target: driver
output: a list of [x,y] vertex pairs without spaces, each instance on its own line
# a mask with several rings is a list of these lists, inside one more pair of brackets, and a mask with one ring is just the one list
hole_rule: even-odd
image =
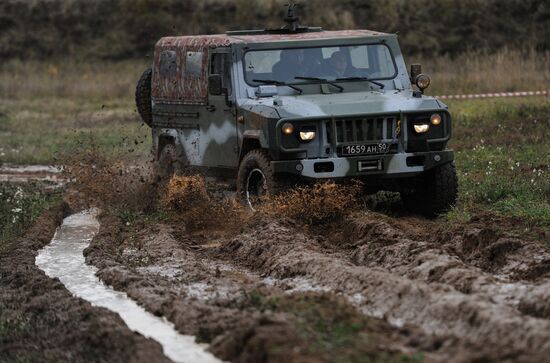
[[330,74],[336,78],[343,78],[349,76],[351,70],[348,65],[347,57],[345,53],[341,51],[337,51],[332,54],[329,62],[331,69],[329,70]]

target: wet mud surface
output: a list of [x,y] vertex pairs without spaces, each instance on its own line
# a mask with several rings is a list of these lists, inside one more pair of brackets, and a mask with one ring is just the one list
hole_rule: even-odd
[[[418,350],[418,343],[409,330],[394,328],[383,320],[366,318],[341,297],[326,293],[327,290],[308,278],[275,278],[217,256],[225,241],[212,241],[201,234],[186,233],[185,227],[163,224],[145,228],[134,234],[133,227],[122,224],[115,218],[104,214],[101,219],[102,229],[86,252],[87,261],[99,268],[98,276],[116,289],[122,290],[148,310],[173,322],[181,333],[196,335],[199,339],[210,343],[210,350],[220,358],[236,362],[287,361],[350,361],[345,357],[337,358],[338,351],[325,352],[323,347],[315,348],[306,339],[308,333],[296,326],[308,309],[320,310],[332,319],[341,314],[353,324],[360,324],[364,334],[369,336],[369,342],[351,354],[362,354],[376,358],[384,354],[393,357],[406,357]],[[344,351],[354,347],[341,347]],[[395,361],[389,358],[382,361]]]
[[[251,297],[259,291],[262,295],[299,301],[310,298],[326,297],[324,304],[335,306],[333,298],[357,314],[377,318],[371,324],[382,324],[385,328],[375,334],[384,342],[382,350],[404,354],[420,354],[425,361],[446,361],[461,362],[478,361],[541,362],[550,354],[550,272],[547,267],[550,260],[550,250],[537,241],[526,241],[513,233],[492,229],[482,222],[446,229],[436,223],[415,217],[394,218],[370,212],[356,214],[335,225],[307,227],[288,219],[257,214],[239,230],[228,234],[203,230],[199,233],[186,230],[185,224],[164,223],[153,226],[127,226],[111,216],[103,215],[101,232],[87,251],[87,261],[98,267],[100,279],[126,292],[153,313],[166,316],[182,332],[196,335],[212,344],[211,350],[223,359],[251,361],[248,348],[277,360],[266,352],[261,328],[270,331],[268,341],[288,348],[289,341],[294,342],[295,361],[309,357],[334,362],[334,357],[309,351],[288,311],[263,310],[251,303]],[[248,341],[235,341],[243,329],[247,330]],[[294,360],[285,349],[287,359]]]
[[[345,215],[325,210],[323,200],[310,200],[317,220],[300,218],[292,204],[255,213],[243,211],[239,206],[212,196],[211,187],[198,179],[180,180],[172,191],[161,182],[133,176],[134,184],[123,182],[128,175],[111,170],[104,175],[89,176],[96,183],[70,189],[65,197],[74,210],[101,205],[100,230],[84,253],[87,263],[97,268],[97,276],[105,283],[126,294],[153,315],[166,317],[180,333],[195,336],[199,342],[209,343],[209,351],[222,360],[236,362],[358,362],[367,360],[382,362],[542,362],[550,353],[550,252],[546,228],[526,236],[513,227],[514,221],[481,215],[466,223],[452,225],[407,215],[390,215],[359,209]],[[36,332],[3,329],[1,357],[14,357],[35,340],[49,358],[77,357],[72,361],[104,360],[158,361],[162,357],[160,345],[131,332],[111,313],[72,297],[57,280],[48,279],[30,262],[36,251],[49,241],[61,216],[49,217],[19,241],[1,251],[2,321],[15,322],[35,318]],[[56,334],[44,336],[50,324],[54,325]],[[127,185],[126,189],[108,187],[112,185]],[[92,327],[102,334],[91,334]]]
[[59,362],[63,361],[78,362],[113,362],[117,361],[150,362],[169,361],[163,359],[162,350],[159,344],[136,333],[131,332],[117,315],[105,309],[93,307],[83,300],[73,297],[57,279],[50,279],[34,264],[37,251],[49,243],[57,227],[68,212],[67,208],[57,207],[42,216],[37,222],[25,235],[5,246],[0,251],[0,362]]

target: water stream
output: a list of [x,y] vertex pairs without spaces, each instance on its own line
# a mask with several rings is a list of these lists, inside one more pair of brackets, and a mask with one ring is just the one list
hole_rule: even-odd
[[83,252],[99,229],[96,210],[88,210],[65,218],[62,225],[57,230],[50,244],[40,250],[36,260],[36,265],[50,277],[59,279],[73,295],[89,301],[92,305],[104,307],[119,314],[130,329],[139,333],[160,343],[166,356],[175,362],[190,363],[222,363],[206,350],[204,346],[196,343],[194,337],[180,334],[175,329],[172,323],[148,313],[122,292],[116,291],[102,283],[95,274],[98,269],[85,263]]

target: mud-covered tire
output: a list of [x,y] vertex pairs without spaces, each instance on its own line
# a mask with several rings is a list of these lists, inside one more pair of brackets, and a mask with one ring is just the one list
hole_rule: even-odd
[[261,149],[255,149],[246,154],[240,163],[237,178],[237,194],[240,200],[251,209],[255,211],[255,207],[260,202],[262,197],[277,194],[280,190],[280,183],[275,179],[271,165],[271,159],[266,151]]
[[151,89],[152,69],[150,65],[143,73],[138,82],[136,88],[135,95],[135,99],[137,110],[141,117],[144,122],[151,127],[152,121]]
[[454,163],[452,162],[435,168],[427,172],[416,180],[415,186],[413,192],[401,192],[402,201],[406,209],[411,212],[420,214],[431,218],[446,212],[455,204],[458,192],[458,181]]

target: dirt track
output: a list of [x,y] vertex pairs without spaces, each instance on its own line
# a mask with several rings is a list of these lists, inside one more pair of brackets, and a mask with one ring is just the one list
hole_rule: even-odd
[[89,303],[73,297],[58,280],[49,279],[34,263],[37,250],[50,242],[56,228],[68,211],[66,207],[60,206],[42,216],[32,228],[22,237],[0,250],[0,338],[0,362],[58,362],[62,361],[79,362],[114,362],[118,361],[147,362],[165,362],[160,345],[157,343],[129,330],[117,315],[105,309],[92,307]]
[[[445,224],[409,216],[394,217],[364,210],[314,226],[271,213],[248,214],[235,210],[235,215],[220,214],[218,202],[201,192],[192,194],[194,198],[204,198],[199,209],[173,213],[162,219],[132,219],[120,214],[119,203],[123,201],[127,212],[148,215],[157,194],[163,199],[159,184],[137,184],[124,190],[122,195],[108,194],[108,183],[125,184],[110,172],[103,176],[93,175],[93,186],[68,193],[66,198],[75,210],[93,202],[102,205],[101,231],[85,252],[87,262],[99,268],[98,275],[105,283],[125,292],[148,310],[173,322],[180,332],[197,336],[198,340],[210,343],[210,350],[221,359],[237,362],[341,362],[363,361],[366,357],[375,361],[478,362],[542,362],[550,353],[550,250],[534,238],[515,234],[512,220],[497,220],[481,215],[468,224],[449,227]],[[37,350],[45,349],[47,357],[75,357],[75,361],[130,359],[134,361],[163,361],[159,345],[128,331],[119,318],[111,319],[112,314],[74,298],[56,281],[47,279],[31,262],[35,251],[48,241],[59,218],[46,216],[25,237],[2,252],[2,275],[3,313],[17,318],[22,311],[30,311],[39,332],[10,333],[0,352],[0,358],[16,356],[32,340],[38,341]],[[49,323],[58,334],[42,336]],[[66,314],[58,310],[67,305],[78,306]],[[71,344],[76,340],[94,344]],[[103,200],[94,200],[93,195],[101,195]],[[112,341],[120,348],[112,351]]]
[[[249,348],[261,353],[266,347],[257,347],[258,340],[265,344],[270,340],[262,337],[262,327],[270,331],[270,339],[277,339],[273,324],[290,334],[293,330],[287,314],[253,310],[247,301],[252,291],[263,290],[265,294],[304,296],[308,294],[342,297],[360,313],[380,318],[394,326],[382,334],[389,351],[422,352],[427,361],[510,361],[541,362],[550,354],[550,275],[550,252],[537,243],[523,240],[512,234],[486,228],[484,220],[449,232],[441,230],[436,223],[411,217],[397,219],[374,213],[360,213],[343,224],[327,225],[321,228],[323,236],[316,234],[317,228],[309,229],[289,220],[258,216],[232,236],[222,236],[206,231],[190,233],[181,225],[160,225],[142,228],[129,228],[104,215],[102,232],[88,251],[87,260],[100,268],[100,278],[127,293],[156,314],[167,316],[180,330],[213,342],[212,350],[225,359],[250,361]],[[248,331],[247,342],[240,334],[244,326]],[[279,337],[283,345],[290,340]]]

